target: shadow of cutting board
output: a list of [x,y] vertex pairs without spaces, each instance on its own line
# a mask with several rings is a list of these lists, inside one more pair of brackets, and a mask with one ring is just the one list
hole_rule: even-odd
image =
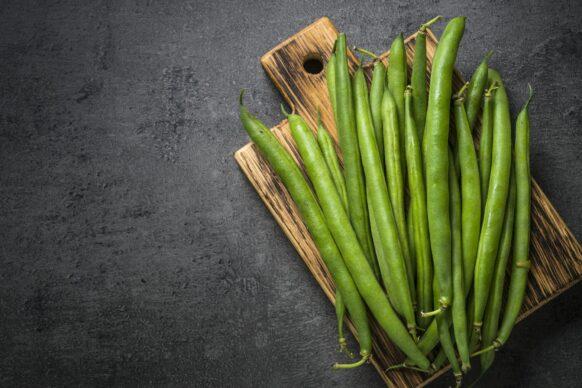
[[[320,19],[275,47],[261,58],[262,65],[287,102],[314,127],[318,109],[321,113],[323,122],[337,140],[336,132],[324,74],[318,63],[325,65],[331,53],[338,32],[327,17]],[[524,318],[580,280],[582,276],[582,248],[541,189],[534,180],[532,198],[531,271],[526,297],[520,318]],[[303,260],[331,302],[335,302],[333,282],[289,194],[253,144],[249,143],[235,153],[235,159]],[[431,377],[414,371],[403,370],[386,373],[386,367],[403,361],[404,355],[393,346],[376,322],[372,319],[374,338],[372,363],[387,385],[406,386],[422,386],[438,377],[446,368]],[[300,165],[299,157],[285,119],[271,130]],[[427,64],[429,73],[437,42],[434,35],[429,31],[427,38]],[[407,56],[410,66],[414,49],[414,34],[406,39]],[[457,71],[454,78],[454,88],[457,89],[465,82]],[[355,57],[350,54],[350,66],[353,71],[357,63]],[[348,319],[348,325],[353,332],[353,327]],[[381,55],[385,62],[387,53]],[[366,68],[368,76],[371,68]]]

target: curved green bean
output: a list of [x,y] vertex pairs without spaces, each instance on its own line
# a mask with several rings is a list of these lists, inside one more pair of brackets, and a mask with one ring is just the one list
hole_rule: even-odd
[[503,318],[495,341],[499,347],[506,342],[516,321],[524,299],[530,265],[529,253],[531,214],[531,182],[529,140],[530,134],[529,105],[533,95],[533,90],[529,85],[529,98],[516,119],[515,149],[516,207],[514,233],[512,270],[506,305]]
[[[284,184],[297,206],[304,222],[336,284],[343,296],[344,301],[358,334],[360,345],[360,352],[364,360],[369,357],[372,347],[372,339],[367,316],[367,310],[350,273],[326,223],[323,212],[303,175],[292,158],[285,150],[268,128],[257,119],[242,104],[243,95],[241,91],[239,112],[240,119],[245,129],[255,144]],[[361,283],[367,283],[370,279],[364,279]],[[367,265],[365,259],[363,264]],[[413,357],[417,354],[413,352]],[[422,358],[418,361],[423,362]]]
[[493,81],[497,82],[499,86],[494,96],[492,160],[490,182],[485,206],[474,274],[474,321],[473,326],[474,334],[480,339],[482,322],[491,284],[503,222],[508,194],[511,163],[511,127],[508,98],[499,73],[490,68],[489,73]]
[[[291,132],[321,205],[326,222],[361,296],[365,301],[373,315],[393,343],[422,368],[428,368],[429,362],[416,345],[392,308],[366,259],[364,252],[350,223],[327,169],[319,168],[325,163],[313,134],[307,124],[300,116],[292,114],[288,116]],[[347,298],[347,292],[341,290],[343,298]],[[346,303],[348,310],[350,305]]]
[[467,92],[467,97],[465,101],[465,107],[470,129],[474,129],[483,96],[484,91],[487,83],[488,75],[488,61],[493,53],[493,51],[489,51],[476,69],[471,78]]

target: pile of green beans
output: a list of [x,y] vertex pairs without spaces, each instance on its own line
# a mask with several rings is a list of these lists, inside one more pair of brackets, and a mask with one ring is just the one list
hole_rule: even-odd
[[[453,84],[454,66],[465,30],[465,17],[452,18],[446,26],[431,62],[430,84],[427,90],[426,36],[428,27],[443,18],[438,16],[421,25],[416,34],[411,69],[408,65],[403,34],[396,35],[386,59],[360,47],[355,50],[371,59],[370,86],[366,78],[365,68],[360,62],[352,75],[345,35],[340,33],[325,66],[325,75],[338,143],[323,125],[320,113],[314,131],[300,115],[283,111],[305,170],[305,176],[291,156],[268,129],[243,106],[241,93],[239,108],[241,122],[260,152],[280,179],[295,203],[336,286],[335,305],[340,349],[350,356],[343,328],[345,316],[349,316],[357,335],[361,358],[353,363],[333,365],[337,369],[353,368],[365,364],[372,356],[372,336],[369,319],[373,319],[407,358],[387,369],[410,368],[430,374],[449,361],[458,387],[471,367],[471,358],[480,354],[481,375],[492,365],[495,351],[508,340],[523,303],[531,261],[529,257],[531,197],[531,178],[529,153],[531,85],[528,98],[517,118],[513,137],[508,95],[501,75],[489,66],[492,51],[487,53],[471,77],[471,81],[457,91]],[[511,273],[508,287],[504,287],[508,265]],[[472,134],[480,132],[481,137],[477,148]],[[503,310],[504,288],[508,292]]]

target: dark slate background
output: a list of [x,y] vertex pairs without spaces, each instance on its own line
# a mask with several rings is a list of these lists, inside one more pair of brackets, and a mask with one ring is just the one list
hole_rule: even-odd
[[[236,164],[232,153],[249,141],[237,119],[236,99],[240,88],[248,89],[247,105],[271,126],[281,120],[278,106],[282,99],[259,65],[259,55],[318,18],[327,14],[349,37],[351,43],[382,52],[398,32],[412,33],[420,23],[438,14],[468,16],[467,29],[456,66],[468,77],[488,48],[496,51],[491,62],[505,77],[514,113],[526,97],[526,82],[532,82],[537,94],[531,109],[533,173],[576,236],[582,239],[582,216],[580,212],[582,124],[582,49],[581,2],[572,1],[496,1],[492,2],[380,1],[209,2],[205,1],[0,1],[0,386],[325,386],[382,385],[371,365],[349,372],[334,372],[329,367],[337,358],[333,309]],[[582,380],[582,300],[579,286],[568,291],[518,327],[481,386],[576,386]],[[446,386],[452,382],[446,377],[432,386]]]

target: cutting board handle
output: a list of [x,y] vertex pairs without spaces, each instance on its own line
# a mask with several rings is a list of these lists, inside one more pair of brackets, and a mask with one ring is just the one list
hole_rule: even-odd
[[[323,122],[333,136],[337,138],[330,101],[327,90],[325,74],[325,67],[332,52],[338,32],[328,17],[323,17],[281,43],[261,57],[261,64],[286,101],[296,113],[301,114],[314,129],[317,121],[317,111],[321,112]],[[351,68],[355,66],[355,58],[350,52]]]

